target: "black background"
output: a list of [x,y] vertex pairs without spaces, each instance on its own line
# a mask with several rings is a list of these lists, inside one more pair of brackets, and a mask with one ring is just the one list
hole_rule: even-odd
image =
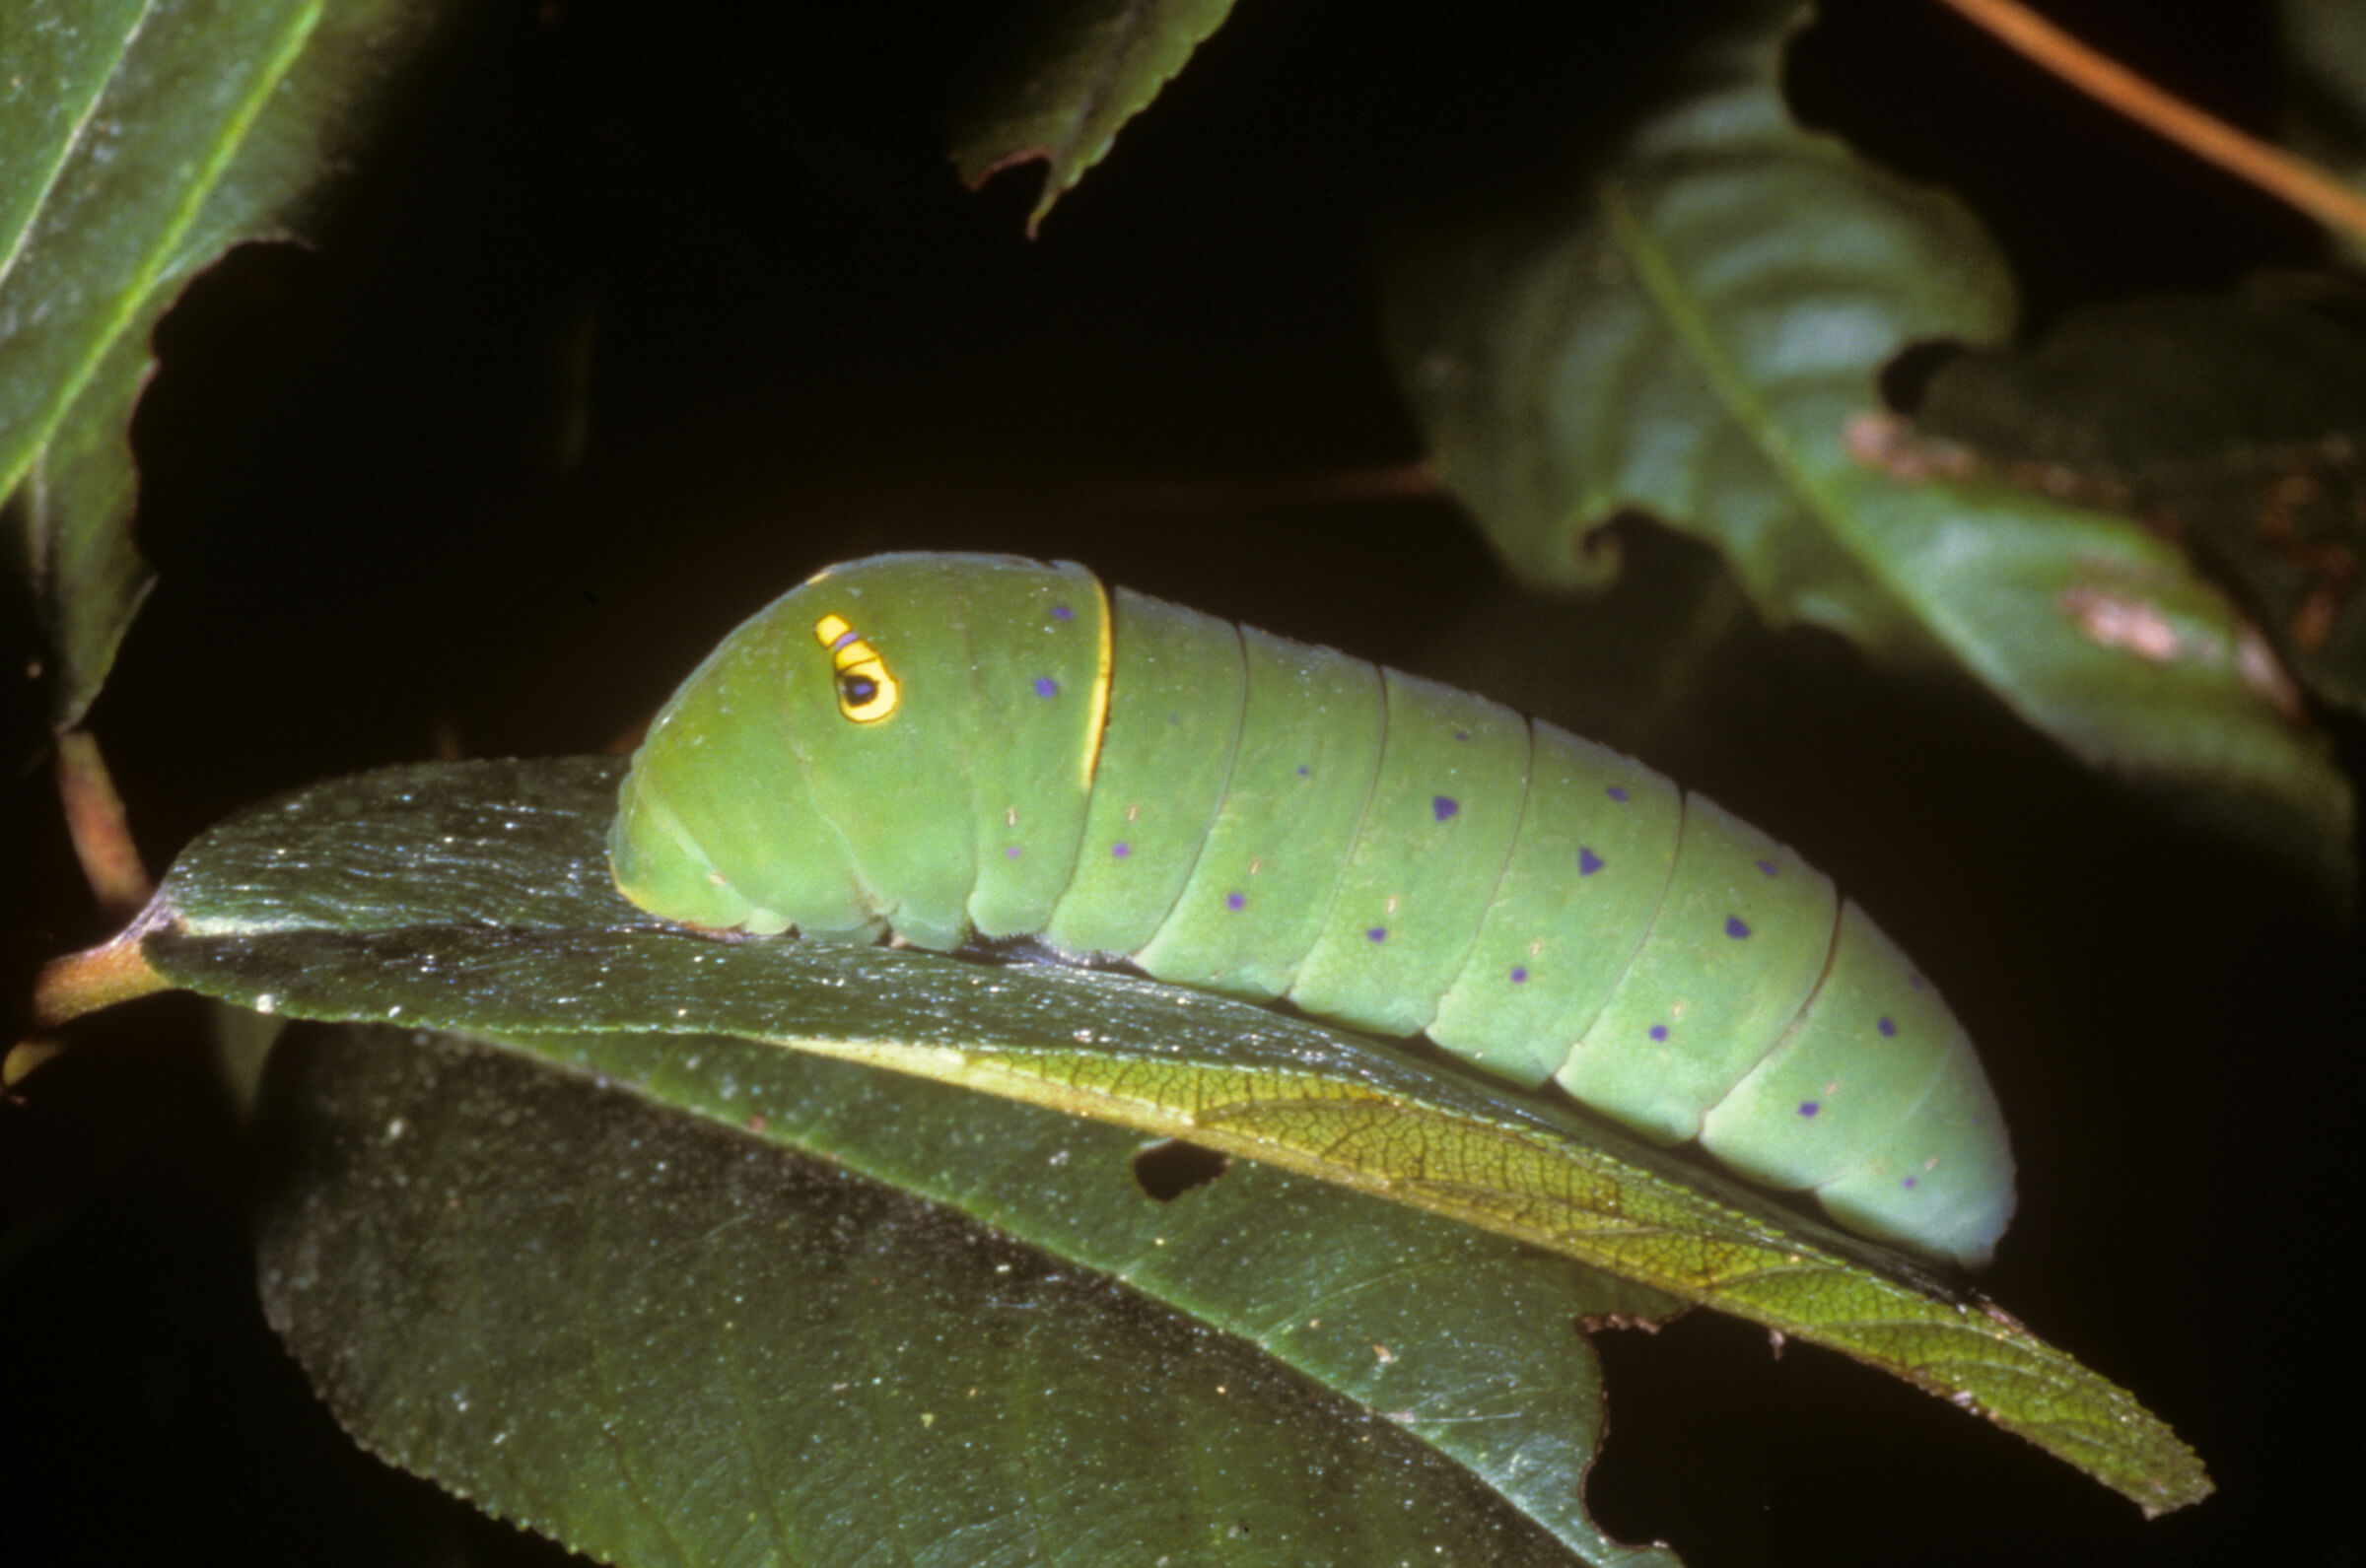
[[[407,83],[390,130],[319,216],[316,247],[248,247],[200,279],[156,334],[162,368],[139,412],[140,539],[162,574],[92,719],[153,864],[233,806],[332,773],[422,756],[591,752],[631,731],[720,633],[818,565],[883,548],[983,548],[1082,559],[1112,581],[1471,685],[1632,750],[1787,840],[1857,894],[1943,984],[1984,1047],[2022,1157],[2022,1215],[1983,1286],[2034,1328],[2138,1392],[2204,1455],[2222,1492],[2154,1524],[2065,1466],[1880,1376],[1704,1314],[1654,1336],[1608,1334],[1614,1435],[1589,1490],[1614,1532],[1672,1540],[1692,1563],[2229,1563],[2290,1548],[2311,1563],[2366,1562],[2338,1521],[2360,1466],[2339,1273],[2354,1205],[2341,1117],[2358,1099],[2355,953],[2308,889],[2210,827],[2080,771],[1976,691],[1887,674],[1821,633],[1733,627],[1696,663],[1682,609],[1720,591],[1706,552],[1633,524],[1621,589],[1591,605],[1521,596],[1451,503],[1397,483],[1422,446],[1381,357],[1370,257],[1441,196],[1556,163],[1588,118],[1616,111],[1624,62],[1650,44],[1603,7],[1249,0],[1029,242],[1030,170],[965,193],[943,156],[943,105],[988,37],[968,7],[647,7],[488,5]],[[235,1136],[185,999],[107,1016],[0,1113],[0,1440],[11,1558],[25,1562],[555,1560],[351,1449],[261,1326],[247,1273]],[[2308,226],[2043,82],[1934,8],[1837,4],[1794,62],[1801,111],[1978,203],[2015,258],[2033,330],[2081,302],[2230,281],[2248,266],[2318,257]],[[2264,8],[2095,0],[2047,8],[2145,72],[2239,121],[2266,125],[2280,85]],[[101,937],[37,762],[11,782],[10,848],[28,896],[0,932],[12,996],[42,957]],[[1697,27],[1696,7],[1642,7],[1670,36]],[[1470,628],[1496,632],[1472,668]]]

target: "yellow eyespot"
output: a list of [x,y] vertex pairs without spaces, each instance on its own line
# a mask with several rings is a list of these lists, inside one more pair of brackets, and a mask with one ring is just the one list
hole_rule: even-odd
[[813,627],[816,642],[831,651],[837,702],[842,716],[855,723],[866,724],[886,718],[898,706],[900,688],[873,648],[856,634],[846,619],[834,613],[822,616]]

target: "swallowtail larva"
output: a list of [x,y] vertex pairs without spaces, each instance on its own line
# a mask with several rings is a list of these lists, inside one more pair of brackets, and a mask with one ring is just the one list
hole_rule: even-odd
[[633,762],[610,840],[617,885],[651,913],[702,927],[870,942],[888,932],[925,949],[1023,936],[1058,956],[1125,959],[1158,980],[1263,1001],[1284,997],[1314,1017],[1396,1038],[1421,1034],[1477,1066],[1527,1087],[1553,1080],[1584,1104],[1667,1144],[1694,1141],[1739,1175],[1779,1191],[1808,1191],[1846,1228],[1971,1266],[1985,1262],[2013,1208],[2012,1163],[1996,1103],[1970,1041],[1935,990],[1865,914],[1784,846],[1630,759],[1469,693],[1105,585],[1081,567],[983,555],[882,555],[819,573],[733,632],[670,700]]

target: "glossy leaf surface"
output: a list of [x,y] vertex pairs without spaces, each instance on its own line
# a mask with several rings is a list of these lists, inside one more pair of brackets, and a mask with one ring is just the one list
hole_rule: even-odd
[[516,1036],[615,1031],[731,1035],[862,1061],[1208,1144],[1466,1221],[1851,1354],[1995,1419],[2155,1509],[2194,1500],[2209,1485],[2190,1452],[2128,1396],[2036,1339],[2005,1316],[1912,1266],[1543,1101],[1525,1099],[1377,1043],[1220,999],[1110,975],[1036,967],[1000,969],[910,952],[792,942],[718,942],[638,919],[607,884],[598,849],[619,765],[566,762],[414,767],[328,784],[234,819],[190,849],[136,936],[146,960],[175,983],[262,1010],[309,1018],[385,1021]]

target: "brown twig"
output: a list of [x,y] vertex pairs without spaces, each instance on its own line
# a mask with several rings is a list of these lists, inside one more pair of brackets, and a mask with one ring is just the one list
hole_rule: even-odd
[[125,809],[92,735],[82,730],[70,730],[56,737],[57,784],[69,836],[88,882],[101,909],[116,919],[128,919],[147,903],[155,889],[130,834]]
[[2366,239],[2366,195],[2316,164],[2264,143],[2172,96],[2065,33],[2015,0],[1940,0],[1944,4],[2053,74],[2191,152],[2269,193],[2324,224]]

